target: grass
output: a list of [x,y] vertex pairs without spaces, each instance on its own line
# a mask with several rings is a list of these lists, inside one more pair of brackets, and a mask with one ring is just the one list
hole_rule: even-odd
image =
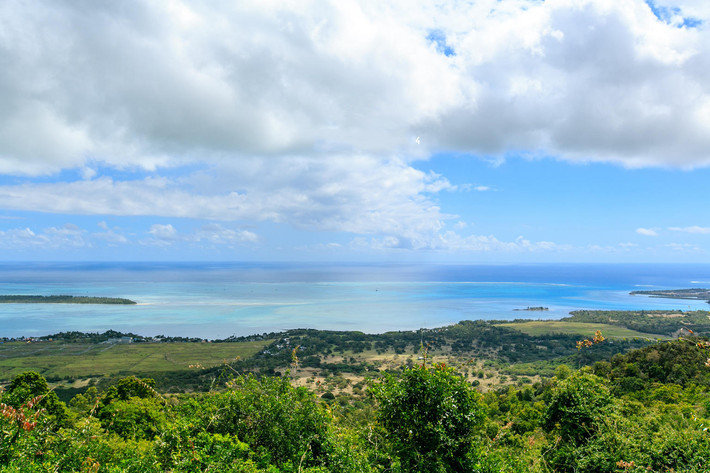
[[565,334],[578,335],[581,337],[592,337],[597,330],[601,331],[604,337],[611,338],[634,338],[657,339],[668,338],[662,335],[657,335],[639,332],[622,327],[613,325],[596,323],[568,322],[566,321],[530,321],[526,322],[517,322],[500,324],[500,326],[515,329],[532,336],[552,334]]
[[196,366],[208,368],[232,360],[238,357],[245,358],[252,356],[271,341],[254,341],[250,342],[220,343],[169,343],[93,344],[54,342],[11,342],[0,344],[0,381],[8,381],[18,374],[28,370],[34,370],[46,377],[65,379],[134,374],[139,375],[160,372],[192,369]]

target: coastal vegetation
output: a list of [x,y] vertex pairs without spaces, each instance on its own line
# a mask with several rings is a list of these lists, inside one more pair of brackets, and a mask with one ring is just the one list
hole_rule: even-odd
[[629,329],[647,334],[660,334],[669,337],[683,332],[710,335],[710,312],[706,311],[658,310],[623,311],[589,310],[578,310],[570,313],[570,317],[561,319],[562,323],[572,322],[606,324]]
[[[311,472],[666,472],[703,473],[710,458],[710,342],[706,336],[682,333],[678,339],[663,321],[681,319],[705,331],[700,313],[683,313],[683,317],[660,318],[657,312],[582,311],[563,321],[464,321],[447,327],[373,334],[302,329],[209,341],[186,338],[148,337],[111,331],[100,334],[69,332],[38,338],[5,341],[0,347],[0,379],[5,389],[0,395],[0,472],[89,471],[93,472],[146,471]],[[648,331],[626,327],[634,324]]]
[[658,290],[639,290],[630,292],[631,295],[646,295],[650,297],[678,299],[700,300],[704,300],[710,303],[710,289],[700,288],[692,288],[690,289]]
[[[351,331],[330,331],[302,329],[209,341],[191,338],[148,337],[112,331],[101,333],[65,332],[36,338],[6,339],[0,346],[0,382],[7,382],[14,376],[28,369],[35,370],[56,385],[55,391],[65,401],[91,382],[101,387],[129,374],[154,378],[159,389],[174,392],[207,390],[213,382],[233,370],[271,376],[289,371],[299,384],[312,386],[330,379],[349,379],[349,386],[361,382],[373,373],[395,369],[404,364],[410,367],[417,362],[424,348],[431,360],[452,365],[466,364],[466,379],[482,388],[517,383],[523,375],[537,380],[542,375],[551,375],[560,363],[580,367],[653,342],[656,336],[608,324],[520,320],[511,322],[491,321],[463,321],[454,325],[439,328],[369,334]],[[575,347],[578,340],[592,336],[599,329],[609,338],[606,343],[581,352]],[[290,367],[295,353],[299,360],[297,370]]]
[[[427,357],[413,365],[373,374],[363,386],[364,395],[356,398],[295,386],[289,371],[275,377],[236,372],[213,383],[206,393],[168,394],[161,392],[154,380],[128,376],[100,390],[92,385],[66,403],[60,401],[41,375],[29,371],[14,377],[0,397],[0,472],[80,471],[85,472],[195,472],[199,471],[324,473],[329,472],[665,472],[704,473],[710,457],[710,406],[707,402],[710,389],[709,346],[707,339],[695,338],[661,342],[576,370],[561,364],[552,377],[518,386],[504,386],[481,393],[466,378],[460,368],[432,362]],[[290,366],[297,370],[299,360],[295,355]]]
[[48,296],[38,295],[0,295],[0,303],[19,303],[23,304],[32,303],[52,303],[81,304],[108,304],[131,305],[136,304],[136,302],[125,298],[103,297],[84,296],[62,295],[52,295]]

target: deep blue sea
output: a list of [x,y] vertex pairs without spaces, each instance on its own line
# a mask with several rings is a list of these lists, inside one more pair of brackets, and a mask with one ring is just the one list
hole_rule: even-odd
[[[470,319],[560,318],[577,309],[710,309],[710,305],[702,301],[669,300],[628,295],[629,291],[643,289],[710,287],[710,265],[588,264],[470,265],[421,265],[220,263],[0,263],[0,294],[58,294],[124,297],[139,302],[134,306],[48,304],[0,304],[0,337],[35,336],[70,330],[101,331],[112,329],[147,335],[158,334],[218,338],[306,327],[311,328],[376,332],[435,327]],[[513,311],[528,306],[550,307],[546,312]]]

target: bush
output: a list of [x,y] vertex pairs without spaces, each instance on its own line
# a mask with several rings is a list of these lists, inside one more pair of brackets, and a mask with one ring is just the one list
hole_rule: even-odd
[[50,391],[45,378],[36,372],[32,371],[28,371],[17,375],[10,383],[1,399],[4,404],[17,408],[31,401],[35,409],[44,409],[52,416],[52,420],[58,424],[62,424],[67,420],[68,412],[65,404],[58,399],[56,393]]
[[612,400],[610,392],[600,377],[588,374],[577,373],[563,380],[553,392],[550,402],[544,415],[543,423],[547,431],[559,434],[563,442],[579,445],[585,442],[597,432],[603,418],[607,413]]
[[235,436],[241,441],[248,443],[258,455],[271,463],[281,466],[298,465],[305,467],[325,466],[338,461],[334,457],[334,442],[331,430],[332,417],[323,405],[305,388],[298,388],[291,386],[287,378],[257,378],[250,375],[236,378],[232,383],[230,391],[211,397],[212,415],[204,421],[209,433]]
[[480,402],[480,395],[464,380],[442,364],[432,368],[422,366],[404,370],[399,378],[388,376],[383,381],[372,386],[371,392],[379,404],[378,421],[382,426],[395,454],[400,460],[403,471],[422,472],[471,471],[473,462],[473,444],[474,432],[483,419],[483,408]]

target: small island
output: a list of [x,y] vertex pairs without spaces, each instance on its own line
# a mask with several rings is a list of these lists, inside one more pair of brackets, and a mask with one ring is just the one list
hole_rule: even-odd
[[545,311],[549,310],[549,308],[541,306],[536,306],[538,307],[532,307],[520,308],[512,309],[515,311]]
[[0,295],[0,303],[53,303],[76,304],[98,304],[121,305],[133,305],[137,302],[125,298],[103,297],[82,296],[62,295],[52,295],[48,296],[36,295]]
[[659,290],[648,290],[634,291],[630,292],[630,295],[645,295],[650,297],[678,299],[697,300],[703,300],[710,303],[710,289],[700,288],[693,288],[689,289]]

